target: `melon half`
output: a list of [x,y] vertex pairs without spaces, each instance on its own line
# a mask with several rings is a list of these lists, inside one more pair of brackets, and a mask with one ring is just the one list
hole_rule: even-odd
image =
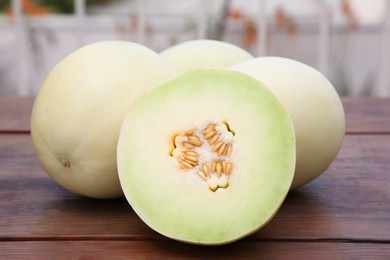
[[289,190],[293,177],[295,165],[295,136],[292,122],[284,107],[262,83],[242,73],[216,69],[198,69],[183,74],[163,83],[149,91],[132,107],[123,122],[117,149],[118,168],[121,185],[127,200],[142,220],[153,229],[170,238],[190,243],[212,245],[224,244],[237,240],[254,232],[266,224],[278,210]]
[[94,198],[113,198],[123,196],[117,172],[116,159],[116,148],[121,124],[128,110],[135,100],[141,96],[146,90],[171,77],[175,74],[173,68],[169,65],[156,53],[145,47],[135,43],[120,41],[102,41],[85,46],[72,53],[57,64],[48,75],[40,89],[33,106],[31,122],[31,131],[32,141],[38,158],[44,169],[58,184],[75,193]]

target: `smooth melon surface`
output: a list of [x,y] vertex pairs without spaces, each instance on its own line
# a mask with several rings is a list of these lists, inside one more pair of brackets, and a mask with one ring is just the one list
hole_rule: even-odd
[[296,171],[291,189],[295,189],[308,183],[316,178],[326,170],[336,157],[341,147],[345,132],[345,117],[341,100],[331,82],[317,70],[307,65],[297,61],[285,58],[277,57],[261,57],[255,59],[236,64],[232,68],[233,70],[245,73],[257,79],[265,84],[273,92],[286,108],[293,122],[296,134],[297,156]]
[[220,41],[204,39],[194,40],[184,42],[171,47],[161,52],[160,56],[173,66],[179,74],[193,69],[202,68],[220,68],[222,69],[227,68],[234,64],[254,58],[250,53],[239,47],[229,43]]
[[33,144],[39,160],[46,171],[58,184],[71,191],[86,196],[96,198],[113,198],[123,196],[117,172],[116,159],[116,149],[121,123],[130,106],[148,89],[160,82],[173,76],[174,72],[173,68],[160,58],[158,54],[136,43],[120,41],[104,41],[91,44],[78,49],[58,63],[47,76],[36,98],[33,109],[31,121],[31,132]]
[[[211,69],[199,69],[181,75],[158,86],[147,93],[132,107],[122,124],[117,153],[120,180],[125,196],[135,211],[147,225],[166,236],[178,240],[191,243],[212,245],[232,242],[257,230],[269,221],[281,205],[290,187],[295,166],[295,136],[291,121],[285,109],[269,90],[256,80],[242,73]],[[209,123],[226,121],[234,132],[233,150],[230,159],[234,167],[229,177],[229,186],[212,191],[208,188],[207,183],[195,174],[200,168],[194,167],[194,172],[181,170],[176,159],[169,154],[172,148],[172,137],[183,131],[195,128],[199,131]]]

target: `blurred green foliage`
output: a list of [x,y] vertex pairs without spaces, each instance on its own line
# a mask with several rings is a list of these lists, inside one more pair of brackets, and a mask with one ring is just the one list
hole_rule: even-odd
[[[52,13],[58,13],[69,14],[74,13],[74,0],[30,0],[30,2],[34,5],[48,8],[49,12]],[[105,5],[113,3],[119,1],[117,0],[86,0],[86,4],[88,8],[88,6],[101,5]],[[11,0],[0,0],[0,13],[5,13],[10,8],[11,4]]]
[[9,0],[0,0],[0,13],[4,13],[7,9],[8,7],[9,9],[10,3],[11,1]]

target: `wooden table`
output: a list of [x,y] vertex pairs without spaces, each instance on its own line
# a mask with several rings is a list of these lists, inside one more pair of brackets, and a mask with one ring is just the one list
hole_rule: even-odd
[[105,259],[129,257],[168,258],[180,258],[227,257],[231,258],[260,257],[267,259],[291,258],[302,259],[390,259],[390,99],[367,98],[343,100],[347,117],[347,134],[342,149],[337,158],[327,171],[321,177],[295,192],[291,192],[275,217],[265,228],[242,240],[228,245],[216,247],[205,247],[186,244],[174,241],[161,236],[149,228],[137,217],[125,199],[109,200],[97,200],[80,197],[61,188],[45,173],[39,164],[33,150],[29,133],[29,121],[33,97],[0,97],[0,259],[76,259]]

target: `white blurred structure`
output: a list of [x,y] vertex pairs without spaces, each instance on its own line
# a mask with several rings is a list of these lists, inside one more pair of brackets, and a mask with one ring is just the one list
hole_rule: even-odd
[[[297,0],[293,1],[283,0],[184,0],[143,0],[121,1],[114,5],[100,9],[96,8],[87,13],[85,0],[74,0],[75,11],[74,15],[49,15],[42,17],[26,17],[22,12],[21,0],[12,0],[13,18],[11,22],[6,16],[0,18],[0,93],[9,93],[25,95],[35,94],[38,90],[43,78],[54,65],[65,56],[82,45],[99,40],[114,39],[136,41],[158,51],[178,42],[197,38],[214,37],[245,47],[256,56],[271,55],[283,56],[299,60],[317,68],[329,78],[342,94],[355,95],[366,94],[380,96],[390,96],[390,83],[388,73],[390,66],[390,5],[387,0],[349,0],[359,21],[359,26],[352,30],[348,28],[345,16],[340,8],[340,0]],[[226,4],[248,21],[252,21],[257,33],[256,43],[249,46],[243,46],[245,31],[243,19],[225,19],[227,15],[223,11]],[[281,11],[294,21],[295,31],[292,35],[279,28],[274,14]],[[213,25],[217,29],[209,30]]]

